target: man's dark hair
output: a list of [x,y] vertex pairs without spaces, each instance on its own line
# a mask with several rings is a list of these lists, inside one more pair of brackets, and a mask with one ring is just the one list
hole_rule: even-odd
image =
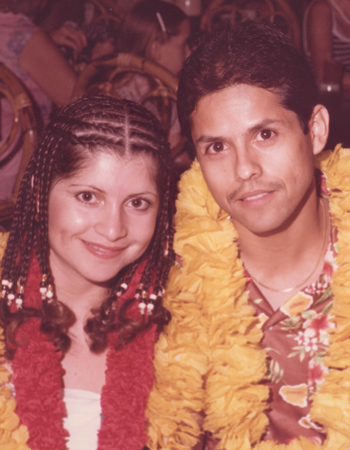
[[298,116],[304,133],[308,133],[308,123],[311,117],[313,109],[317,102],[318,93],[313,73],[305,57],[283,33],[269,26],[251,22],[245,22],[233,28],[227,28],[208,37],[191,55],[185,62],[180,77],[178,95],[178,109],[179,119],[185,134],[190,137],[191,127],[190,118],[199,100],[209,94],[234,85],[243,84],[264,88],[276,93],[280,99],[280,103],[287,109],[295,112]]

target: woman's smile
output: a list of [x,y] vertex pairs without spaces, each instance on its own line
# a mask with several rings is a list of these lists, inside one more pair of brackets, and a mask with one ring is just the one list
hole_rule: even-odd
[[126,246],[122,247],[122,246],[117,247],[115,246],[111,247],[107,247],[103,245],[89,242],[82,240],[88,251],[92,253],[94,255],[100,258],[107,259],[111,259],[116,257],[123,251],[128,247]]
[[62,277],[90,283],[105,283],[117,275],[120,270],[140,257],[146,250],[153,236],[157,217],[159,201],[158,190],[153,175],[152,158],[143,154],[131,158],[118,156],[108,153],[101,153],[89,157],[88,165],[68,179],[63,179],[54,184],[49,196],[49,223],[50,263],[53,274],[57,279],[57,272]]

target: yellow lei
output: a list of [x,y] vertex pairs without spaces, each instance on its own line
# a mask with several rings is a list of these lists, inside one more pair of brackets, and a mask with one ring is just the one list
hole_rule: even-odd
[[150,397],[147,414],[149,421],[149,447],[153,450],[158,448],[170,450],[188,449],[195,445],[201,434],[200,417],[205,416],[202,428],[211,432],[220,441],[216,449],[235,450],[341,450],[350,448],[350,151],[339,147],[333,152],[323,152],[315,163],[327,175],[327,185],[330,191],[331,211],[338,234],[339,253],[337,259],[339,267],[333,278],[332,287],[335,298],[332,312],[337,326],[332,332],[329,353],[324,362],[330,369],[321,387],[313,397],[311,418],[328,429],[327,438],[323,445],[311,443],[307,438],[301,437],[286,445],[260,441],[268,423],[265,413],[268,406],[268,388],[261,383],[266,378],[267,356],[259,344],[262,336],[254,310],[248,303],[241,261],[238,259],[237,234],[230,220],[213,199],[205,183],[197,161],[182,178],[177,206],[175,249],[182,259],[182,268],[178,265],[172,270],[164,305],[171,311],[172,320],[156,346],[156,382]]
[[[6,367],[4,355],[5,351],[5,346],[3,332],[0,327],[0,450],[30,450],[26,443],[29,437],[27,429],[24,425],[20,425],[19,418],[15,412],[16,403],[12,395],[11,389],[8,384],[10,380],[10,374]],[[8,236],[8,234],[0,234],[0,262],[4,252]]]

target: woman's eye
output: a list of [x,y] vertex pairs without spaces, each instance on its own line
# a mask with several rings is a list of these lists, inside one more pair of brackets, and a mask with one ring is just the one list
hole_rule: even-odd
[[77,198],[81,201],[85,203],[91,203],[96,200],[96,198],[94,194],[92,192],[88,191],[86,191],[79,193],[77,196]]
[[135,198],[130,201],[130,205],[135,209],[142,210],[147,210],[150,205],[150,203],[144,199],[139,198]]

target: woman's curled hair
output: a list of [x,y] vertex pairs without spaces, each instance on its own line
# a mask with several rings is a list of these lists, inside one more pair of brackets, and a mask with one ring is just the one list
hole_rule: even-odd
[[[85,325],[85,330],[91,340],[90,350],[99,353],[107,347],[108,334],[114,330],[118,336],[118,346],[124,345],[153,323],[157,323],[159,331],[170,320],[169,313],[162,305],[161,299],[170,268],[174,260],[172,219],[175,193],[170,151],[166,135],[157,119],[147,110],[132,102],[99,95],[87,95],[68,105],[59,109],[45,130],[24,174],[16,206],[10,235],[2,262],[1,280],[10,280],[15,287],[19,281],[24,287],[33,259],[37,260],[41,274],[47,276],[47,283],[53,286],[53,293],[55,297],[55,288],[49,262],[48,207],[50,190],[55,182],[70,177],[83,168],[89,156],[104,152],[130,157],[135,154],[148,154],[155,166],[156,182],[159,194],[159,208],[154,235],[144,255],[124,268],[112,281],[108,295],[98,309],[93,309]],[[69,328],[75,321],[74,313],[62,301],[43,301],[40,309],[26,305],[26,292],[24,292],[24,304],[17,311],[5,301],[1,300],[0,319],[5,331],[9,357],[20,343],[16,342],[16,329],[32,317],[39,317],[41,331],[48,334],[62,351],[66,352],[70,346]],[[143,320],[132,318],[129,313],[131,307],[140,295],[146,296],[148,302],[151,297],[154,308],[152,316],[145,315]],[[124,290],[135,275],[141,278],[136,290]],[[121,293],[124,302],[117,302]]]

